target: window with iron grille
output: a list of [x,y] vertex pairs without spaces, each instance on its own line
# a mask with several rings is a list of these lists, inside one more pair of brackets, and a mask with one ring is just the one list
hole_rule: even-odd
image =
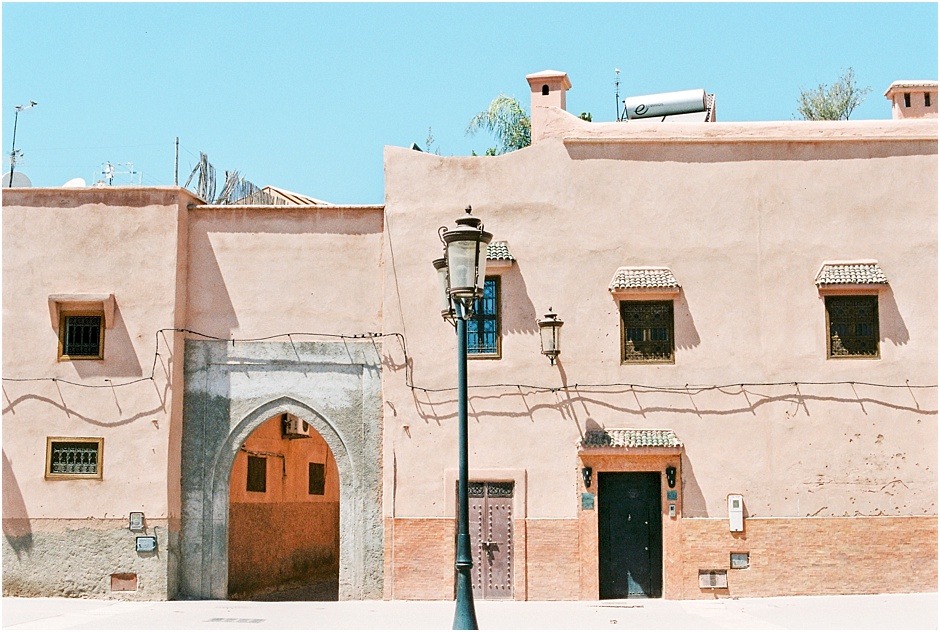
[[851,358],[856,357],[877,358],[879,354],[879,338],[878,297],[871,295],[861,296],[827,296],[825,299],[828,329],[828,358]]
[[622,363],[674,363],[674,325],[672,301],[622,301],[620,305],[622,330]]
[[65,478],[102,478],[102,461],[103,439],[97,438],[47,437],[46,479]]
[[501,351],[501,345],[499,309],[500,289],[498,277],[487,277],[485,281],[483,297],[475,302],[474,315],[467,323],[467,352],[469,356],[499,358]]
[[103,323],[104,319],[102,313],[65,313],[61,315],[60,326],[60,358],[69,360],[80,359],[102,359],[104,336]]
[[266,458],[262,457],[249,455],[247,458],[247,481],[246,490],[250,492],[266,492]]
[[321,463],[309,463],[308,494],[311,495],[324,495],[325,491],[325,465]]

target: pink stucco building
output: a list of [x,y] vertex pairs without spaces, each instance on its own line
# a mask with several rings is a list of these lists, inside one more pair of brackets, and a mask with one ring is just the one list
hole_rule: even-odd
[[[385,205],[343,206],[305,202],[272,206],[211,206],[178,188],[7,189],[3,191],[3,594],[155,598],[226,598],[315,582],[332,584],[340,599],[452,599],[456,465],[455,336],[440,316],[433,259],[440,255],[438,232],[471,205],[491,233],[486,302],[471,329],[470,396],[471,515],[477,597],[539,600],[655,596],[673,599],[803,594],[936,591],[937,584],[937,82],[897,82],[887,92],[894,118],[882,121],[741,123],[639,120],[591,124],[564,111],[568,75],[548,70],[530,76],[533,146],[498,157],[443,157],[391,146],[385,150]],[[536,320],[551,309],[563,320],[561,355],[553,365],[540,352]]]

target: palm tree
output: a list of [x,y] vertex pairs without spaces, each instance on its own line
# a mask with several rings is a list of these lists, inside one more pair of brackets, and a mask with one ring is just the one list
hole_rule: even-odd
[[490,155],[502,154],[529,146],[531,142],[531,123],[529,115],[515,98],[501,94],[492,101],[487,109],[480,112],[472,118],[467,127],[467,135],[474,135],[479,129],[483,129],[493,134],[499,143],[498,147],[488,149],[486,153]]

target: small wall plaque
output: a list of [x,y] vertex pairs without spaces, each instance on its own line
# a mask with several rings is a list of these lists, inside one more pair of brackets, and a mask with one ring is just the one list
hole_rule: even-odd
[[673,501],[678,499],[678,491],[676,490],[668,490],[667,493],[667,500]]
[[583,492],[581,495],[582,510],[594,510],[594,502],[595,498],[593,493]]

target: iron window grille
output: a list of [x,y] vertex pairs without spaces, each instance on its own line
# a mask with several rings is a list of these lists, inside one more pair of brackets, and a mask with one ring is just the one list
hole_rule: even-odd
[[263,457],[249,455],[247,458],[247,479],[246,490],[249,492],[258,492],[262,493],[266,492],[266,463],[267,459]]
[[467,323],[467,352],[469,356],[495,358],[499,358],[501,354],[500,315],[500,288],[499,277],[486,277],[484,287],[483,296],[474,303],[474,315]]
[[309,463],[308,474],[308,495],[324,495],[325,491],[325,464],[321,463]]
[[84,478],[101,479],[103,470],[102,464],[103,438],[47,437],[46,472],[46,479]]
[[622,301],[620,305],[621,309],[622,339],[622,363],[674,363],[674,318],[672,301]]
[[99,313],[63,313],[60,322],[60,343],[59,353],[60,359],[68,360],[83,359],[103,359],[104,335],[104,321],[103,314]]
[[860,296],[827,296],[825,300],[827,319],[828,341],[827,349],[829,358],[879,358],[879,336],[878,297],[870,294]]

